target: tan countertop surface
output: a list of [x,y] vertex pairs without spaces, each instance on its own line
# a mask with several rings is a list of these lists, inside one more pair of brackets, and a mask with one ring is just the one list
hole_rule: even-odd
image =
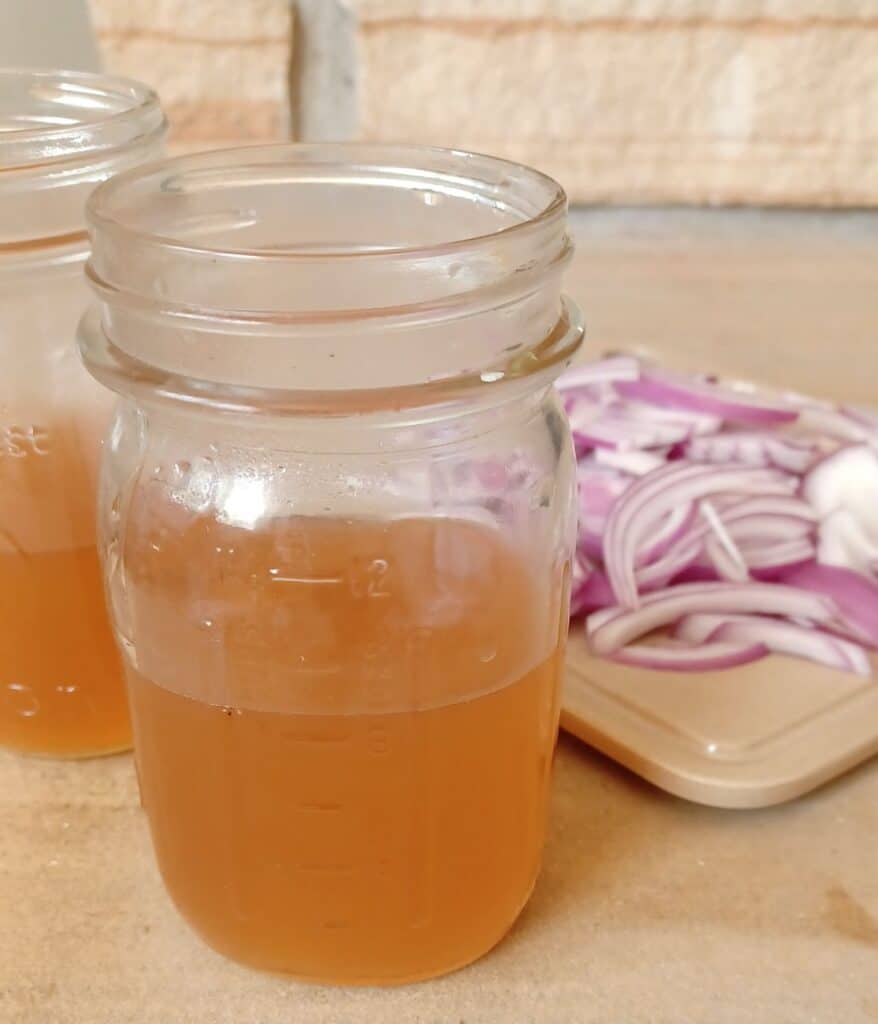
[[[156,872],[129,756],[69,764],[0,756],[0,1024],[493,1024],[616,1024],[878,1022],[878,760],[797,802],[765,811],[724,812],[691,805],[657,791],[568,737],[561,737],[557,760],[552,823],[543,872],[534,897],[510,936],[481,963],[438,981],[391,991],[315,988],[252,972],[222,960],[193,936],[169,903]],[[671,217],[656,224],[579,219],[580,246],[569,287],[587,311],[590,352],[613,346],[649,345],[683,364],[764,376],[778,384],[878,400],[878,260],[865,232],[835,232],[820,220],[739,227],[722,219],[691,223]]]

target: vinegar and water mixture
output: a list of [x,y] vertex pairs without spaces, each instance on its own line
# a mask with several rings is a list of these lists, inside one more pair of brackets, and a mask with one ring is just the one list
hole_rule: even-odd
[[94,464],[99,448],[97,437],[83,441],[68,423],[53,429],[38,427],[0,427],[0,745],[23,752],[61,756],[87,756],[128,748],[131,738],[122,668],[106,614],[99,562],[94,543]]
[[558,713],[558,675],[566,622],[558,579],[539,579],[497,531],[482,523],[452,518],[346,519],[298,517],[268,520],[251,529],[204,516],[181,517],[179,507],[146,499],[133,508],[125,545],[131,696],[140,786],[164,880],[180,911],[212,946],[236,960],[309,979],[351,983],[404,982],[452,970],[486,952],[509,928],[528,897],[538,871]]

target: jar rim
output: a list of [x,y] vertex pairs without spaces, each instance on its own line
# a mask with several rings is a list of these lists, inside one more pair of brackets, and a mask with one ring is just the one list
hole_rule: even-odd
[[[241,146],[176,156],[139,165],[106,181],[94,191],[87,202],[87,217],[92,230],[110,230],[117,236],[183,253],[270,261],[374,261],[447,255],[477,247],[489,241],[501,241],[533,230],[566,215],[567,199],[563,186],[549,176],[532,167],[490,155],[463,150],[416,144],[343,142],[281,142],[268,144]],[[319,165],[321,156],[338,157],[337,164],[356,158],[364,169],[413,172],[427,163],[459,162],[461,169],[471,165],[498,176],[509,185],[511,173],[519,177],[518,185],[543,190],[547,196],[535,213],[499,228],[430,244],[415,243],[370,249],[354,246],[315,251],[314,247],[262,247],[198,244],[184,238],[131,225],[112,212],[113,205],[152,177],[163,190],[172,190],[175,175],[181,178],[188,173],[226,170],[239,172],[264,168],[266,162],[290,168]],[[462,179],[471,184],[479,178]],[[425,189],[431,180],[424,175]]]
[[[26,127],[3,127],[0,106],[0,171],[22,170],[82,157],[97,151],[121,148],[148,134],[163,133],[166,126],[157,94],[149,87],[132,79],[95,72],[26,68],[0,68],[0,102],[6,93],[18,87],[23,95],[17,98],[14,114]],[[65,123],[38,122],[42,118],[52,117]],[[56,109],[54,116],[47,112]]]
[[194,405],[335,414],[374,408],[375,402],[398,406],[432,404],[502,382],[527,381],[533,387],[573,352],[582,335],[561,299],[561,275],[573,249],[566,227],[566,197],[560,185],[542,172],[495,157],[433,147],[351,143],[261,145],[196,154],[141,165],[97,187],[86,206],[92,244],[87,276],[100,308],[99,322],[81,336],[87,366],[112,387],[144,389]]

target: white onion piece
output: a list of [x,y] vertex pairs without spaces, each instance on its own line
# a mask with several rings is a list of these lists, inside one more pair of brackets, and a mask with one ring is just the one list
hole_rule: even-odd
[[826,517],[820,527],[818,556],[821,563],[828,565],[846,567],[870,576],[875,576],[878,563],[878,541],[856,513],[845,507],[840,507]]
[[823,519],[819,532],[819,556],[821,561],[870,574],[878,552],[878,450],[867,444],[855,444],[841,448],[816,464],[803,480],[802,494]]
[[592,614],[586,624],[590,647],[597,654],[610,654],[641,636],[674,622],[679,618],[700,611],[771,614],[804,619],[818,623],[833,623],[839,619],[839,613],[833,601],[826,597],[795,588],[771,583],[748,582],[743,584],[729,583],[703,583],[679,584],[643,597],[641,607],[633,610],[614,606]]
[[781,620],[757,616],[694,614],[683,619],[673,633],[678,639],[694,644],[721,642],[743,645],[750,644],[762,644],[772,652],[801,657],[831,667],[865,676],[870,675],[871,669],[868,654],[862,646],[810,626],[806,627]]

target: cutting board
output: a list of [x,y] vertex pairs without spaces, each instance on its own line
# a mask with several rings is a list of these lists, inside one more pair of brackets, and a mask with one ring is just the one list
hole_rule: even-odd
[[562,727],[661,788],[691,801],[725,808],[752,808],[772,805],[797,797],[878,753],[878,675],[870,679],[830,669],[803,660],[774,656],[730,670],[710,673],[676,673],[636,669],[593,657],[588,651],[582,625],[572,625],[563,698]]
[[[589,328],[580,358],[593,360],[608,350],[626,350],[686,372],[707,370],[781,390],[788,388],[841,402],[878,405],[878,306],[878,252],[864,219],[862,235],[831,239],[828,224],[815,216],[788,225],[802,236],[794,244],[777,235],[770,244],[755,245],[743,237],[647,240],[601,245],[581,230],[572,291],[583,308]],[[580,625],[571,627],[561,726],[664,790],[693,801],[718,807],[753,808],[779,803],[806,793],[878,752],[878,667],[873,681],[777,655],[726,672],[678,674],[631,668],[591,657]]]

